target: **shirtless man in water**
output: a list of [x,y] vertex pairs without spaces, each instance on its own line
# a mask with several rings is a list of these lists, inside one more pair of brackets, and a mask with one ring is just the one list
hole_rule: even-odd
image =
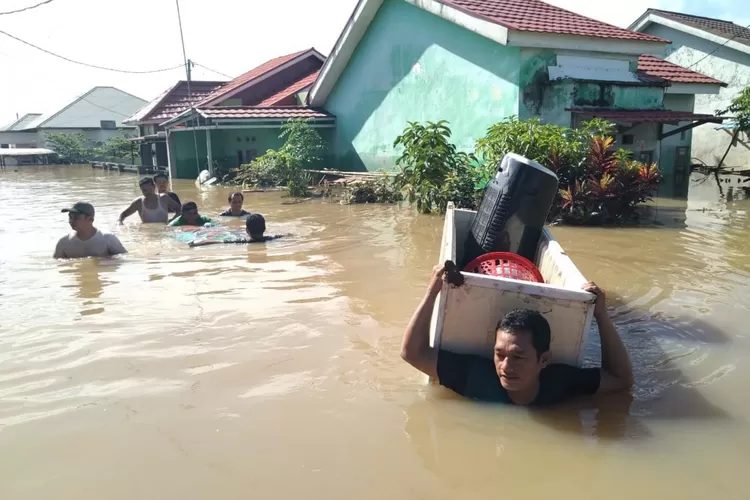
[[157,193],[154,180],[150,176],[140,180],[139,185],[143,195],[132,202],[129,207],[121,213],[118,221],[121,225],[126,218],[138,212],[143,223],[161,223],[166,225],[169,221],[169,211],[175,212],[178,217],[181,213],[181,205],[173,200],[168,194]]
[[536,311],[520,309],[509,312],[497,325],[493,360],[479,356],[455,353],[430,346],[429,334],[432,312],[446,273],[445,267],[437,266],[434,271],[426,293],[408,325],[403,339],[401,357],[422,372],[435,379],[442,385],[465,397],[482,401],[533,406],[553,405],[580,396],[627,390],[633,385],[632,368],[628,353],[607,311],[604,292],[593,283],[586,284],[583,288],[597,296],[594,313],[601,341],[602,367],[581,368],[564,364],[550,364],[550,327],[546,319]]

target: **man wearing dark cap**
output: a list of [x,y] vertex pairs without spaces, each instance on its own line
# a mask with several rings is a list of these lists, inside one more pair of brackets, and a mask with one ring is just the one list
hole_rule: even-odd
[[118,254],[128,253],[115,235],[98,230],[93,224],[95,212],[94,208],[91,204],[84,202],[77,202],[70,208],[63,209],[62,213],[68,213],[69,223],[73,231],[58,241],[53,258],[108,257]]

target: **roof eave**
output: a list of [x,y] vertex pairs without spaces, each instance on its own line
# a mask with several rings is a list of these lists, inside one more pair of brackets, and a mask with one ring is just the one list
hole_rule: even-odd
[[292,59],[238,86],[227,93],[199,103],[199,105],[205,107],[214,105],[225,100],[230,99],[234,96],[244,91],[258,83],[303,60],[308,57],[313,56],[325,63],[326,59],[323,55],[314,48],[310,48]]
[[508,45],[518,46],[526,48],[535,48],[568,50],[592,52],[600,52],[633,55],[639,55],[643,54],[658,55],[663,54],[664,48],[670,42],[666,40],[659,41],[655,40],[636,40],[602,37],[591,37],[578,35],[522,31],[509,31]]
[[631,25],[629,29],[633,31],[642,32],[647,28],[649,24],[654,23],[688,34],[695,36],[743,53],[750,54],[750,46],[735,42],[732,39],[713,34],[706,31],[666,17],[661,15],[656,11],[649,10]]
[[[346,67],[355,50],[383,2],[383,0],[359,0],[312,87],[307,100],[310,106],[317,107],[323,106],[328,96]],[[409,3],[440,17],[452,23],[470,30],[503,45],[508,45],[508,28],[497,24],[449,5],[444,4],[437,0],[403,0]]]

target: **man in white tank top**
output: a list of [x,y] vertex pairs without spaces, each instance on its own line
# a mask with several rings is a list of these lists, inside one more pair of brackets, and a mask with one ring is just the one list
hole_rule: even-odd
[[177,203],[170,197],[166,194],[160,194],[156,192],[156,185],[152,177],[147,177],[140,180],[139,185],[143,195],[132,202],[128,208],[121,213],[118,221],[121,225],[126,218],[138,212],[143,223],[156,223],[167,224],[169,221],[169,212],[174,211],[178,217],[181,213],[181,205]]
[[115,235],[99,231],[93,224],[95,211],[93,205],[83,202],[77,202],[70,208],[61,211],[69,214],[69,224],[74,231],[59,240],[54,252],[54,258],[110,257],[114,255],[128,253]]

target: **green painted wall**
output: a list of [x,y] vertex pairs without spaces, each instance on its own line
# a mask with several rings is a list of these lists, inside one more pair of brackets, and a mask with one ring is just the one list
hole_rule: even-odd
[[[677,147],[687,147],[688,164],[691,163],[692,153],[691,149],[693,130],[689,130],[663,139],[661,144],[660,169],[664,178],[659,190],[661,196],[686,196],[689,173],[676,173]],[[664,107],[669,110],[693,112],[695,103],[695,94],[665,94],[664,99]],[[664,125],[662,129],[665,133],[687,124],[687,122],[676,125]]]
[[453,142],[464,151],[473,150],[475,140],[484,135],[488,127],[508,116],[518,114],[518,83],[520,59],[520,48],[501,45],[400,0],[385,0],[323,107],[337,117],[334,151],[335,166],[345,170],[375,170],[381,168],[392,169],[399,152],[394,149],[393,142],[409,121],[448,120],[453,133]]
[[[522,49],[519,83],[520,100],[519,107],[519,118],[526,119],[537,117],[548,123],[564,126],[575,125],[570,112],[564,110],[571,107],[613,107],[629,109],[658,109],[662,107],[662,100],[664,92],[662,87],[627,86],[609,83],[595,83],[570,80],[550,81],[548,67],[557,65],[558,55],[571,55],[596,58],[621,58],[622,55],[611,54],[607,55],[567,51],[555,51],[543,49]],[[634,60],[630,67],[637,67]]]
[[[205,136],[205,132],[201,131],[195,131],[195,135],[190,131],[175,131],[170,134],[173,156],[172,160],[175,164],[175,174],[176,178],[195,179],[199,174],[200,170],[206,168],[207,162]],[[195,144],[198,150],[198,160],[196,164]]]

